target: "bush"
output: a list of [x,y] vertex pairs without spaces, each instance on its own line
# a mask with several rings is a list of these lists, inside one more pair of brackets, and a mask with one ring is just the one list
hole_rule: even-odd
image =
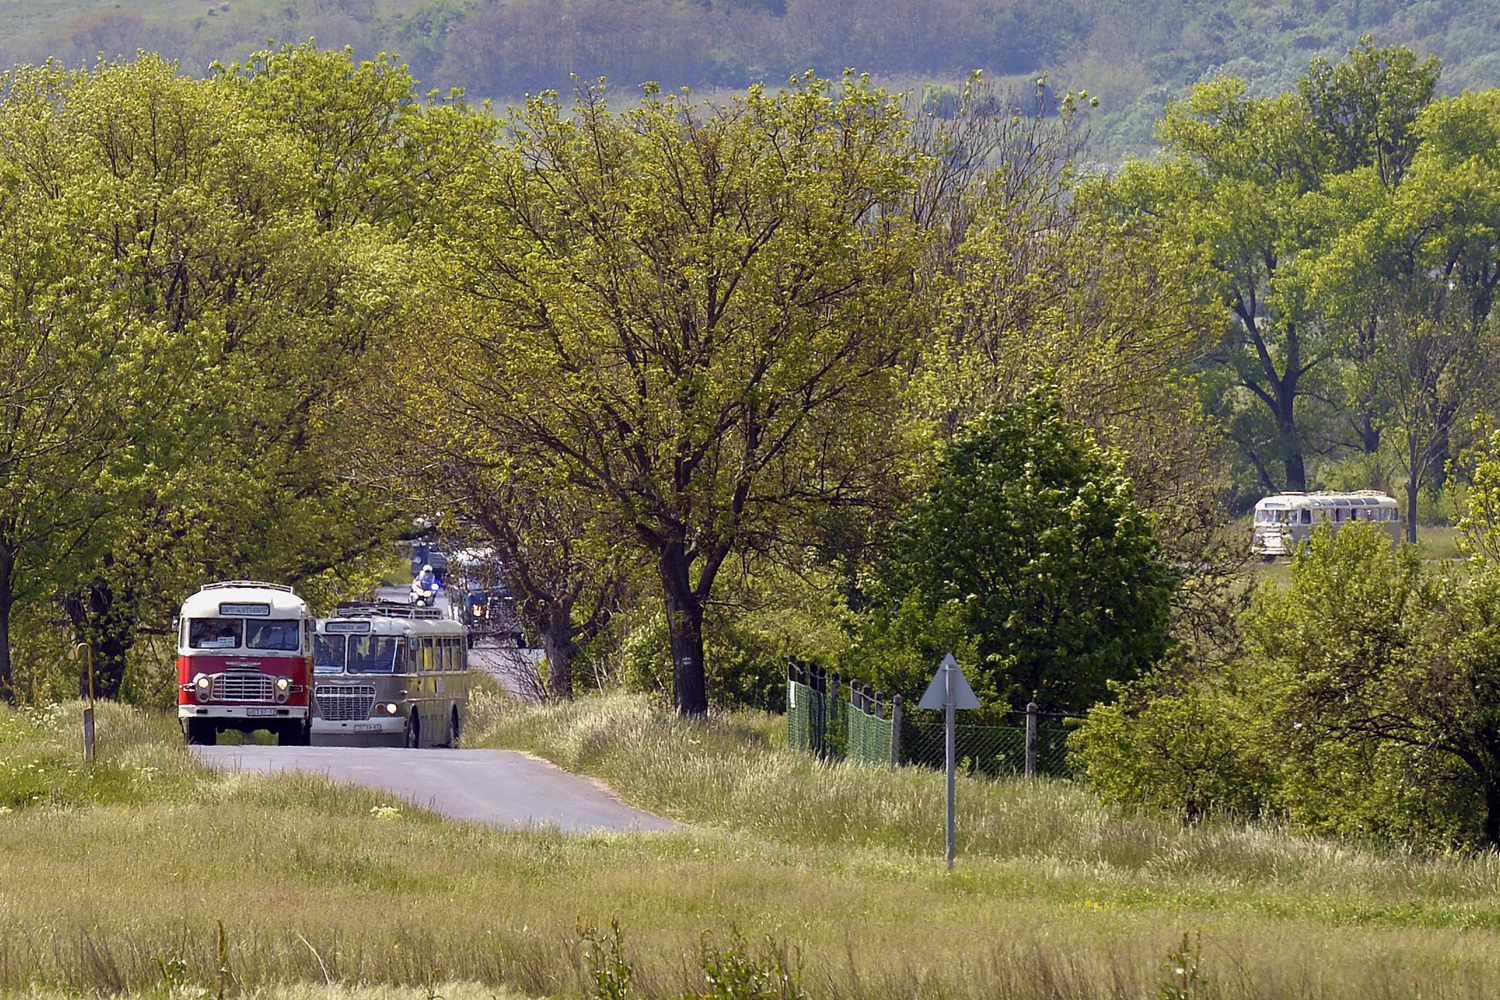
[[1190,823],[1214,812],[1250,816],[1260,813],[1268,790],[1268,775],[1232,699],[1195,684],[1179,691],[1151,693],[1140,685],[1121,688],[1121,698],[1113,704],[1095,706],[1069,740],[1070,760],[1104,801],[1169,810]]

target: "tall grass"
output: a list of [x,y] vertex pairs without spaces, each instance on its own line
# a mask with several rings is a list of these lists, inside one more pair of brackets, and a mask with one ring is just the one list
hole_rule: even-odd
[[[1500,858],[1493,854],[1427,856],[1392,848],[1299,835],[1271,826],[1215,821],[1184,829],[1172,816],[1108,809],[1086,791],[1065,781],[963,779],[957,789],[956,822],[959,857],[1005,871],[1012,890],[1063,891],[1134,905],[1196,905],[1256,909],[1278,916],[1297,913],[1341,923],[1364,922],[1500,928]],[[470,743],[517,747],[604,779],[626,799],[701,827],[763,838],[791,848],[877,852],[884,863],[936,858],[943,852],[945,791],[941,774],[923,769],[824,764],[811,756],[784,751],[784,719],[754,712],[700,722],[684,721],[635,697],[594,698],[563,706],[538,706],[489,696],[476,703]]]
[[[57,739],[61,756],[46,758],[63,791],[29,798],[0,817],[0,993],[215,995],[223,965],[228,995],[315,996],[594,996],[598,983],[578,921],[620,922],[633,996],[682,997],[708,993],[704,953],[735,938],[800,958],[803,986],[812,997],[1034,998],[1486,996],[1500,980],[1496,865],[1490,857],[1419,858],[1229,825],[1182,832],[1161,818],[1116,816],[1067,785],[963,781],[959,869],[948,874],[939,859],[941,784],[931,773],[823,766],[779,747],[778,719],[748,715],[688,724],[635,699],[601,699],[555,708],[517,707],[488,696],[476,700],[471,737],[533,750],[606,779],[625,797],[695,824],[680,834],[567,836],[554,829],[509,831],[449,822],[375,791],[337,786],[317,776],[218,776],[196,767],[174,742],[168,720],[148,715],[101,718],[101,765],[116,791],[92,797],[59,773],[72,723],[1,714],[4,761],[36,757],[33,747]],[[127,758],[166,775],[137,781]],[[1182,938],[1201,930],[1201,947]]]

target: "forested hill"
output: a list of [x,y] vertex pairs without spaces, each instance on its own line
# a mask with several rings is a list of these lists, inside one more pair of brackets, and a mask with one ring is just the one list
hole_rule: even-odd
[[1103,155],[1145,148],[1164,103],[1210,75],[1233,74],[1246,80],[1254,94],[1288,90],[1316,55],[1336,60],[1363,35],[1442,57],[1444,91],[1500,85],[1500,0],[696,0],[131,0],[17,0],[0,11],[0,54],[7,64],[55,56],[72,65],[147,48],[178,59],[187,72],[202,72],[212,61],[239,58],[267,42],[315,39],[324,47],[351,46],[360,57],[383,50],[401,53],[425,85],[465,87],[471,95],[506,101],[528,92],[569,86],[570,73],[589,80],[603,75],[625,88],[647,80],[704,91],[782,79],[812,67],[827,75],[851,66],[901,88],[956,80],[973,68],[1016,83],[1045,72],[1055,86],[1088,90],[1102,99],[1094,128]]

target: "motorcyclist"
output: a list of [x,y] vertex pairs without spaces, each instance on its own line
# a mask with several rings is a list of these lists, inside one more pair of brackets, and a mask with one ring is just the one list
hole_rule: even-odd
[[437,584],[433,567],[429,564],[424,564],[418,574],[413,580],[411,586],[413,600],[426,599],[429,603],[436,594]]

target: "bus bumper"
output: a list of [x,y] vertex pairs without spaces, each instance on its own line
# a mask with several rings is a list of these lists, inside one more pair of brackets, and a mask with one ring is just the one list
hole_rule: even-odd
[[404,735],[406,722],[405,717],[397,716],[354,721],[328,721],[314,716],[311,725],[312,735],[350,735],[383,734]]
[[314,716],[311,725],[311,740],[314,745],[327,746],[404,746],[406,740],[405,717],[386,717],[355,721],[328,721]]
[[187,705],[179,705],[179,719],[206,718],[222,720],[253,721],[303,720],[307,718],[309,709],[305,706],[289,706],[283,705],[261,706]]

